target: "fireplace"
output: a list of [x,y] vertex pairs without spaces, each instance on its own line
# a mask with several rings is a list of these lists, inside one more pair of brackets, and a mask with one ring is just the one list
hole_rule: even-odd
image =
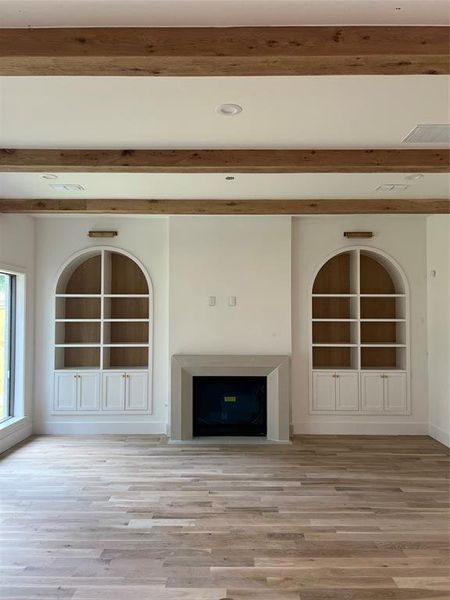
[[266,436],[267,430],[267,377],[239,376],[193,376],[193,436]]
[[[270,355],[183,355],[172,355],[171,364],[171,387],[170,432],[171,443],[191,442],[195,434],[200,441],[203,434],[206,444],[209,435],[213,438],[220,435],[224,441],[227,436],[232,440],[250,438],[255,442],[262,441],[289,443],[290,403],[289,393],[290,389],[289,356]],[[249,385],[257,379],[265,379],[265,403],[261,401],[262,395],[258,393],[260,407],[265,407],[265,435],[262,431],[262,418],[257,427],[261,426],[259,433],[250,432],[238,435],[232,433],[231,425],[242,424],[244,415],[248,423],[252,404],[247,402],[246,415],[244,410],[239,411],[237,407],[246,405],[237,398],[244,398],[232,389],[223,389],[221,402],[229,408],[215,423],[216,426],[230,425],[227,432],[224,428],[214,434],[205,429],[204,433],[194,432],[194,422],[199,414],[194,418],[194,385],[213,382],[214,378],[221,378],[235,384],[238,379],[247,380],[243,385]],[[262,412],[256,412],[252,414],[261,418]],[[203,377],[211,381],[200,382]],[[205,393],[211,399],[211,393]],[[224,396],[229,396],[226,402]]]

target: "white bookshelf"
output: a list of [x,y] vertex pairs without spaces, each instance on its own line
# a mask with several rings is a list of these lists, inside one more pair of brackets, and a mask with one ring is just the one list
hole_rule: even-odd
[[[409,370],[409,336],[408,293],[406,280],[398,266],[386,255],[368,248],[353,248],[333,255],[319,270],[313,285],[311,297],[311,381],[311,412],[339,412],[339,396],[342,400],[344,392],[339,393],[340,373],[345,374],[345,394],[353,395],[353,400],[343,404],[345,412],[369,414],[363,406],[374,406],[373,402],[363,400],[380,383],[373,380],[377,373],[384,384],[389,375],[396,372],[404,378],[404,384],[397,386],[400,394],[406,393]],[[394,402],[399,414],[405,414],[409,409],[409,400],[405,394],[404,402],[384,398],[375,413],[384,412],[394,414],[388,402]],[[391,394],[397,379],[384,394]],[[324,401],[323,394],[329,394],[328,398]],[[354,373],[353,381],[349,374]]]
[[151,387],[148,382],[151,373],[152,337],[151,282],[141,264],[127,253],[109,248],[95,248],[79,254],[65,265],[58,278],[55,296],[55,390],[54,411],[67,413],[116,412],[147,412],[150,406],[148,398]]

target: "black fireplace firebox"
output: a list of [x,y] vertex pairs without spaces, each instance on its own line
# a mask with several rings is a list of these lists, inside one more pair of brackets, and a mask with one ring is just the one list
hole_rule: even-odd
[[267,377],[239,376],[193,376],[193,436],[267,436]]

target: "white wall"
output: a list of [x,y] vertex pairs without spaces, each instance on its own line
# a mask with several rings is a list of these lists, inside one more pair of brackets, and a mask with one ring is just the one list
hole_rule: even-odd
[[434,215],[427,218],[427,259],[428,293],[428,384],[430,435],[450,447],[450,215]]
[[[230,218],[188,217],[160,218],[108,217],[104,216],[74,217],[36,218],[36,254],[38,286],[36,292],[36,371],[35,431],[50,433],[157,433],[166,431],[169,390],[168,373],[170,355],[174,353],[291,353],[291,265],[290,218],[239,217]],[[69,417],[51,414],[53,395],[53,297],[56,278],[61,265],[73,254],[84,248],[104,245],[105,241],[86,238],[88,229],[117,229],[120,235],[106,242],[132,253],[145,265],[153,282],[155,299],[154,314],[154,345],[153,414],[149,416],[85,416]],[[237,305],[233,309],[226,304],[229,295],[237,296]],[[217,296],[217,305],[213,308],[208,306],[208,295]],[[170,226],[170,264],[169,259],[169,222]]]
[[[427,330],[427,305],[426,216],[374,216],[334,217],[149,217],[81,216],[36,218],[36,256],[38,285],[36,289],[35,431],[62,433],[164,432],[168,418],[170,355],[180,353],[229,353],[290,354],[292,338],[292,411],[296,433],[428,433]],[[380,248],[395,259],[404,268],[411,290],[411,330],[412,414],[408,416],[325,416],[308,414],[309,342],[309,291],[315,271],[331,252],[349,245],[342,235],[348,229],[374,230],[375,236],[366,246]],[[154,412],[149,416],[90,416],[68,417],[51,415],[53,359],[53,295],[56,275],[63,262],[80,249],[104,244],[104,240],[90,240],[86,234],[91,228],[118,229],[119,236],[107,242],[134,254],[146,266],[153,281],[155,297],[154,379],[153,384]],[[442,260],[436,268],[439,274],[445,266],[441,247],[430,242],[444,226],[438,217],[429,223],[429,254]],[[444,400],[439,383],[433,389],[440,399],[432,404],[433,423],[440,424],[445,414]],[[19,220],[8,226],[11,238],[17,238],[18,223],[32,223],[24,217],[11,217]],[[434,356],[441,356],[442,330],[436,325]],[[432,301],[441,301],[442,292],[440,287],[431,294]],[[233,308],[228,306],[228,296],[237,296],[237,305]],[[215,307],[208,306],[208,298],[212,294],[218,299]],[[433,284],[444,285],[439,276]],[[440,307],[429,309],[435,315]],[[27,234],[27,245],[33,237]]]
[[[426,257],[426,218],[422,216],[403,216],[354,215],[338,217],[304,217],[294,218],[292,223],[293,243],[292,268],[293,319],[292,324],[293,351],[292,364],[292,408],[294,429],[295,433],[402,434],[426,434],[428,429],[427,376],[427,341],[426,318],[427,314]],[[404,270],[409,283],[411,295],[411,392],[412,412],[410,416],[354,416],[308,415],[309,371],[309,321],[310,289],[316,272],[330,254],[340,248],[351,245],[343,235],[346,230],[368,230],[374,232],[374,238],[356,244],[381,249],[395,259]]]
[[[36,321],[35,386],[35,409],[34,428],[35,432],[57,433],[165,433],[168,414],[168,217],[159,217],[72,216],[68,217],[48,217],[36,219],[36,282]],[[154,288],[154,352],[153,375],[153,414],[136,416],[130,415],[93,415],[68,417],[51,414],[53,398],[53,314],[54,290],[58,270],[71,255],[85,248],[103,245],[113,246],[124,249],[139,259],[145,266],[152,280]],[[111,239],[91,239],[86,236],[90,229],[118,230],[118,236]]]
[[[237,354],[291,354],[291,228],[290,217],[174,217],[170,219],[170,354],[220,353]],[[236,307],[228,307],[228,296],[237,296]],[[214,308],[208,305],[208,296],[216,296],[218,302]]]
[[[26,315],[25,320],[25,357],[23,385],[23,397],[18,400],[18,417],[0,426],[0,453],[29,436],[32,430],[32,422],[33,364],[33,323],[34,301],[33,283],[34,275],[34,219],[28,216],[8,215],[0,215],[0,266],[16,267],[20,270],[25,270],[26,291],[25,306]],[[17,381],[16,388],[22,387],[22,382]]]

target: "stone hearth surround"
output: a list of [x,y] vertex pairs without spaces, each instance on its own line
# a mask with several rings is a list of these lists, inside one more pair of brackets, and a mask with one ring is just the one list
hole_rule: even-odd
[[188,441],[193,439],[193,413],[192,380],[193,376],[267,376],[267,440],[282,443],[289,443],[290,421],[290,357],[283,355],[184,355],[172,355],[171,364],[171,388],[170,435],[171,441]]

